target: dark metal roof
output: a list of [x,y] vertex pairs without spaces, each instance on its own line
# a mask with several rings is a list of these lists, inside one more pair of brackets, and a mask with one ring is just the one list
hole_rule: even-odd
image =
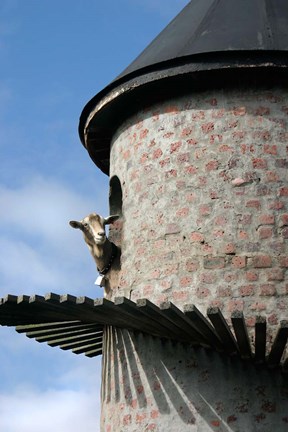
[[[288,0],[191,0],[181,12],[123,72],[109,85],[94,97],[85,107],[80,118],[79,131],[81,140],[87,149],[91,157],[102,171],[109,173],[109,155],[111,138],[114,130],[125,116],[151,102],[157,97],[171,96],[172,88],[179,92],[185,81],[185,88],[207,84],[207,77],[210,85],[222,83],[229,84],[237,74],[241,76],[240,81],[247,80],[252,75],[259,77],[259,68],[264,69],[269,82],[271,82],[270,71],[274,69],[274,79],[278,74],[275,69],[281,69],[281,75],[288,65]],[[247,73],[248,68],[252,73]],[[251,71],[252,67],[257,71]]]
[[118,78],[147,67],[163,62],[179,59],[190,55],[216,52],[246,50],[288,50],[288,0],[191,0],[180,13],[122,73]]
[[235,356],[274,368],[281,365],[283,372],[288,372],[288,358],[285,349],[288,337],[288,320],[282,320],[271,347],[266,348],[267,330],[266,317],[255,317],[255,332],[253,352],[244,317],[242,311],[234,311],[231,316],[231,329],[218,307],[210,307],[207,311],[207,318],[192,304],[185,305],[183,312],[170,302],[164,302],[159,307],[145,299],[139,299],[136,303],[124,297],[117,297],[114,302],[104,299],[94,299],[49,293],[45,297],[39,296],[15,296],[9,295],[4,298],[0,299],[0,325],[16,326],[16,330],[39,342],[44,342],[53,347],[57,346],[64,350],[70,350],[77,355],[83,353],[90,358],[102,354],[103,330],[105,326],[110,326],[148,334],[153,336],[212,349],[221,353]]

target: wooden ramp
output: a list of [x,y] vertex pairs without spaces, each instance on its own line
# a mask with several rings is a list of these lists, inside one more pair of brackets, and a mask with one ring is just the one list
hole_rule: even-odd
[[208,308],[206,317],[192,304],[185,305],[183,311],[170,302],[163,303],[158,307],[147,299],[140,299],[135,303],[124,297],[117,297],[114,302],[102,298],[94,299],[49,293],[45,296],[18,296],[8,295],[0,300],[0,324],[6,326],[15,326],[17,332],[26,334],[29,338],[33,338],[38,342],[44,342],[53,347],[57,346],[64,350],[70,350],[77,355],[83,353],[88,357],[93,357],[102,354],[103,332],[105,326],[112,326],[136,332],[141,332],[160,338],[168,339],[215,350],[231,356],[237,356],[246,361],[249,360],[257,365],[262,364],[272,369],[280,366],[284,372],[288,373],[288,359],[286,349],[288,334],[288,320],[282,320],[271,347],[267,349],[267,327],[266,318],[261,316],[256,317],[253,346],[249,337],[243,313],[239,311],[232,312],[230,327],[219,309],[214,307]]

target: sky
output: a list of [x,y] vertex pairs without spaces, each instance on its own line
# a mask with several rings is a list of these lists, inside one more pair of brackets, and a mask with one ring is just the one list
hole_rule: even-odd
[[[62,0],[0,0],[0,158],[0,297],[10,294],[43,295],[50,292],[95,298],[104,295],[94,284],[97,274],[94,262],[79,232],[70,228],[67,221],[81,218],[93,211],[108,216],[108,178],[93,164],[78,137],[78,119],[85,104],[125,69],[186,4],[188,0]],[[101,357],[91,359],[39,343],[15,332],[14,328],[0,327],[0,432],[47,432],[52,430],[64,432],[99,432],[101,369]]]

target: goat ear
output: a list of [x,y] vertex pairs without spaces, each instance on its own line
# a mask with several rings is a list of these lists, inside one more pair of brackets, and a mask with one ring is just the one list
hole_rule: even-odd
[[83,227],[83,224],[81,222],[77,221],[69,221],[69,223],[71,227],[77,229],[81,229],[82,231]]
[[104,219],[104,225],[107,225],[112,223],[118,219],[119,219],[120,216],[118,215],[111,215],[105,218]]

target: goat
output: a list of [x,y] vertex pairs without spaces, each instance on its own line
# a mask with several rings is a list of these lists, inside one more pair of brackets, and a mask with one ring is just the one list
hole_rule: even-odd
[[84,239],[95,261],[99,274],[100,274],[95,283],[100,286],[104,287],[104,297],[111,296],[111,290],[119,288],[118,287],[120,268],[120,258],[121,252],[119,248],[107,238],[105,231],[105,225],[110,224],[117,220],[120,216],[116,215],[111,215],[105,218],[95,213],[91,213],[80,221],[69,221],[70,226],[76,229],[80,229],[83,233]]

